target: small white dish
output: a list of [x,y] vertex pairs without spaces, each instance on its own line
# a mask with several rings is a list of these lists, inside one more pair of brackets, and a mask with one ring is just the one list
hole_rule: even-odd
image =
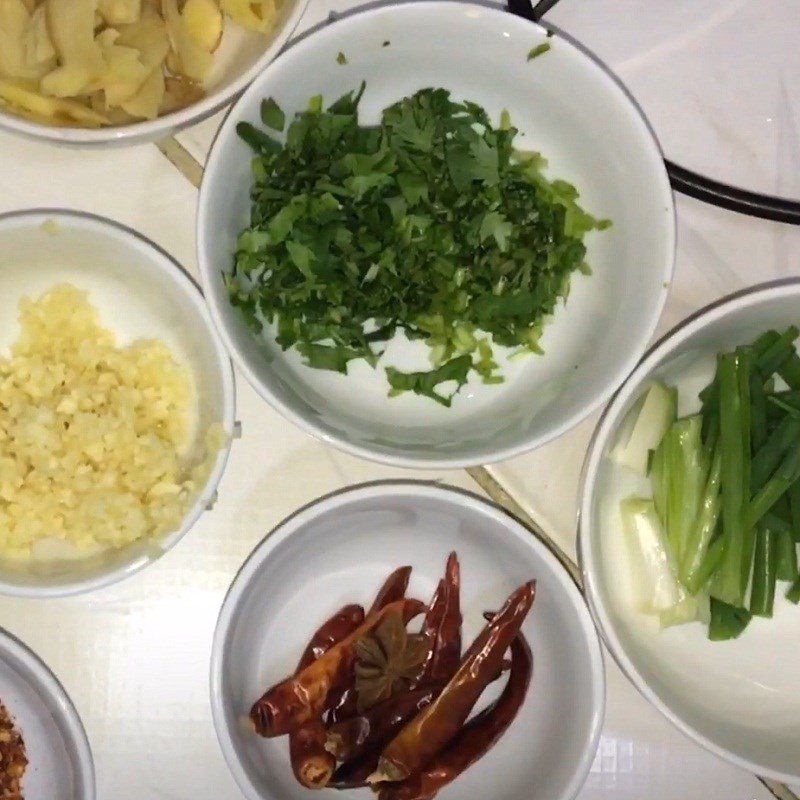
[[724,642],[708,641],[707,626],[697,623],[659,631],[658,622],[634,611],[626,600],[627,570],[618,508],[620,500],[650,485],[607,459],[629,410],[653,378],[676,384],[685,403],[712,378],[716,353],[752,341],[768,328],[784,329],[800,320],[800,280],[794,279],[754,287],[719,301],[685,320],[652,348],[609,404],[598,426],[584,464],[580,506],[579,549],[587,598],[596,622],[614,658],[641,693],[684,733],[717,755],[755,774],[791,784],[800,783],[800,700],[796,670],[800,659],[800,610],[776,592],[774,619],[754,618],[740,639]]
[[96,795],[93,759],[87,736],[77,711],[61,684],[44,663],[25,645],[0,628],[0,700],[8,711],[24,740],[29,763],[23,781],[24,800],[94,800]]
[[28,120],[11,112],[0,109],[0,129],[29,138],[75,147],[109,147],[130,145],[153,141],[169,136],[214,114],[235,99],[281,50],[296,29],[309,0],[283,0],[279,5],[279,21],[268,36],[245,29],[226,18],[222,40],[214,55],[213,68],[206,81],[206,95],[199,101],[181,110],[150,120],[95,129],[49,125]]
[[[534,654],[534,670],[530,691],[516,720],[493,750],[438,795],[443,799],[491,797],[495,800],[521,800],[534,785],[539,800],[572,800],[588,775],[599,740],[605,701],[603,661],[597,635],[579,591],[555,557],[523,526],[490,503],[466,492],[418,482],[389,482],[363,485],[324,497],[285,520],[256,549],[238,573],[223,604],[214,638],[211,667],[211,700],[215,726],[225,758],[241,790],[249,800],[304,800],[309,792],[294,781],[286,739],[260,739],[246,719],[251,705],[267,687],[290,673],[317,624],[345,603],[368,603],[386,576],[401,564],[414,566],[408,594],[428,601],[443,571],[448,552],[456,550],[461,562],[465,649],[484,625],[482,611],[498,607],[515,588],[534,577],[537,581],[536,600],[523,628]],[[330,789],[316,793],[320,798],[367,798],[367,790],[337,791]]]
[[[652,335],[664,305],[673,268],[675,230],[673,200],[658,144],[639,108],[618,81],[594,58],[572,42],[500,9],[460,2],[425,1],[383,6],[342,18],[293,45],[265,70],[231,110],[217,136],[206,164],[198,208],[198,259],[206,297],[216,324],[234,360],[260,395],[290,420],[307,431],[352,454],[399,466],[422,468],[460,467],[514,457],[560,435],[602,404],[636,364]],[[237,137],[236,124],[243,120],[259,125],[260,100],[273,96],[289,117],[307,107],[309,97],[320,92],[328,103],[367,81],[361,108],[361,121],[376,123],[384,107],[427,86],[450,88],[455,99],[469,99],[484,106],[496,123],[505,108],[528,148],[541,151],[551,164],[548,173],[576,184],[588,212],[614,220],[611,230],[589,234],[587,259],[595,273],[590,277],[575,275],[567,305],[559,308],[541,340],[546,355],[512,360],[502,386],[483,386],[475,375],[448,409],[409,393],[389,400],[386,377],[363,362],[351,362],[349,376],[304,367],[294,351],[283,353],[271,342],[256,340],[229,301],[222,274],[231,269],[237,238],[249,222],[252,151]],[[526,60],[533,46],[548,42],[552,49],[533,61]],[[341,52],[347,63],[336,63]]]
[[19,564],[0,559],[0,593],[42,597],[72,594],[105,586],[135,572],[160,557],[184,535],[213,500],[228,457],[235,413],[235,391],[232,365],[216,335],[200,291],[188,274],[165,252],[138,233],[115,222],[81,212],[41,209],[0,215],[0,289],[4,298],[0,311],[0,347],[5,351],[18,336],[18,303],[23,296],[36,298],[57,284],[69,283],[89,293],[89,300],[99,311],[101,324],[115,332],[121,345],[140,338],[161,339],[178,359],[191,369],[198,399],[196,441],[200,441],[211,424],[221,424],[229,439],[220,450],[206,484],[188,511],[180,529],[158,539],[137,542],[122,548],[84,557],[77,551],[54,560],[34,559]]

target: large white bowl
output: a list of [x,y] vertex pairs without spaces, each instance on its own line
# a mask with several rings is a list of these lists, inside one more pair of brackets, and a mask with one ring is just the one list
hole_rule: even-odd
[[207,80],[205,97],[185,108],[152,120],[95,129],[48,125],[28,120],[11,112],[0,109],[0,129],[31,138],[73,146],[123,146],[158,140],[175,133],[212,115],[234,100],[280,51],[295,30],[309,0],[283,0],[280,6],[278,23],[269,35],[248,31],[226,19],[222,40],[214,56],[213,68]]
[[683,732],[716,754],[756,774],[791,783],[800,783],[800,693],[798,683],[800,610],[777,592],[774,619],[755,618],[739,639],[727,642],[709,642],[705,625],[695,624],[659,631],[657,622],[634,612],[626,601],[627,570],[618,507],[621,498],[648,490],[648,483],[611,463],[607,456],[619,436],[620,426],[630,408],[651,380],[660,379],[677,384],[685,401],[712,378],[716,353],[754,340],[757,335],[770,328],[785,328],[800,321],[800,279],[751,288],[706,308],[679,325],[649,352],[608,406],[596,432],[584,465],[579,532],[579,548],[587,596],[595,619],[612,654],[641,693]]
[[[465,492],[414,482],[367,484],[322,498],[285,520],[255,550],[237,576],[223,604],[212,647],[211,696],[214,721],[225,758],[239,786],[249,800],[304,800],[309,792],[293,780],[286,739],[263,740],[254,734],[246,719],[252,703],[270,685],[290,673],[316,625],[345,603],[367,603],[387,575],[400,564],[414,566],[408,595],[429,599],[441,575],[448,552],[456,549],[461,563],[465,648],[483,626],[482,611],[497,607],[516,587],[533,578],[537,580],[536,601],[523,629],[534,653],[534,672],[529,694],[515,722],[491,752],[439,795],[443,800],[485,798],[516,800],[529,796],[533,786],[539,800],[572,800],[584,783],[598,744],[604,709],[604,667],[598,639],[581,594],[556,558],[525,528],[492,504]],[[320,798],[367,798],[367,790],[318,792]]]
[[[296,424],[342,449],[363,457],[408,467],[464,466],[512,457],[544,443],[570,428],[607,399],[640,358],[660,316],[672,274],[675,236],[673,200],[657,142],[637,106],[623,88],[590,54],[558,35],[548,39],[545,29],[498,9],[457,2],[415,2],[381,7],[343,18],[294,45],[264,71],[234,107],[219,132],[208,160],[198,203],[198,255],[204,289],[214,319],[236,363],[263,398]],[[542,341],[546,355],[514,361],[506,384],[486,388],[473,380],[448,410],[413,394],[387,400],[388,384],[361,361],[351,363],[348,377],[303,367],[293,351],[283,354],[270,342],[257,342],[228,300],[222,274],[231,269],[238,234],[249,222],[252,151],[239,140],[234,127],[244,119],[258,125],[261,98],[273,96],[289,115],[306,107],[310,96],[320,92],[328,102],[357,87],[362,79],[368,83],[361,107],[363,121],[375,122],[384,107],[421,88],[438,85],[485,106],[496,122],[504,108],[524,134],[526,146],[540,151],[550,160],[550,173],[575,183],[589,212],[614,220],[611,230],[589,235],[587,257],[595,272],[591,277],[575,276],[567,306],[558,310]],[[532,47],[547,40],[552,51],[528,63],[527,56]],[[348,63],[336,63],[341,51]]]
[[95,800],[96,792],[93,758],[85,730],[78,714],[66,691],[46,665],[25,645],[10,634],[0,628],[0,699],[10,713],[24,740],[29,763],[23,782],[24,797],[28,800]]
[[99,309],[102,324],[116,332],[121,344],[140,338],[161,339],[192,372],[198,397],[197,440],[213,422],[222,425],[230,440],[220,451],[206,484],[184,518],[181,528],[159,539],[139,542],[94,556],[30,561],[23,566],[0,559],[0,593],[28,596],[50,596],[77,593],[112,583],[141,569],[172,547],[189,529],[215,497],[216,489],[227,461],[234,422],[235,395],[232,365],[215,333],[198,287],[170,256],[141,235],[117,223],[80,212],[44,209],[0,215],[0,289],[3,299],[0,309],[0,348],[6,349],[18,336],[18,300],[24,296],[37,297],[56,284],[70,283],[89,292],[89,300]]

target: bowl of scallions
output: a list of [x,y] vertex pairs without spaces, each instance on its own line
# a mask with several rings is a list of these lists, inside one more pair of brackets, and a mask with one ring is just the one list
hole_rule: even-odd
[[800,706],[796,666],[800,660],[800,571],[797,566],[800,529],[800,280],[794,279],[755,287],[724,299],[687,319],[652,348],[608,405],[585,460],[578,547],[590,606],[611,652],[638,689],[681,730],[714,753],[756,774],[791,783],[800,782]]

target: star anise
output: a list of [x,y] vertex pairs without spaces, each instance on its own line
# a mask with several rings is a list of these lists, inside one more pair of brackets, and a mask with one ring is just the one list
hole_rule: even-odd
[[399,614],[389,614],[373,632],[360,639],[356,646],[356,688],[358,711],[362,712],[404,689],[420,675],[425,663],[428,646],[426,637],[419,635],[409,635]]

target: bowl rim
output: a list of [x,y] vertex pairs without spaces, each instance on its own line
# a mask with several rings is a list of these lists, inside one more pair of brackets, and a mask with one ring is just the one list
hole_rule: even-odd
[[671,723],[686,736],[716,756],[754,774],[784,783],[793,784],[800,782],[800,772],[793,774],[765,767],[722,746],[698,731],[667,705],[645,679],[627,654],[617,633],[599,587],[601,567],[595,562],[590,541],[597,535],[590,522],[599,468],[606,444],[621,422],[621,414],[633,392],[661,361],[683,343],[712,323],[724,318],[733,311],[757,307],[761,301],[775,298],[800,296],[800,278],[789,277],[757,284],[727,295],[701,308],[678,323],[654,343],[645,354],[639,364],[618,389],[604,410],[592,435],[581,470],[577,527],[577,549],[579,569],[583,578],[584,592],[591,615],[607,649],[621,670],[638,691]]
[[[655,133],[641,107],[621,80],[594,54],[574,39],[555,28],[546,28],[492,5],[461,0],[409,0],[404,2],[367,7],[342,15],[309,35],[294,40],[258,77],[229,109],[211,144],[199,192],[196,220],[198,265],[206,299],[219,334],[236,365],[256,392],[285,418],[306,432],[343,451],[368,460],[397,467],[432,469],[464,468],[514,458],[546,444],[577,425],[605,403],[638,362],[655,331],[664,309],[675,268],[677,232],[674,198],[663,162],[663,153]],[[301,54],[307,49],[320,47],[343,26],[389,15],[412,15],[435,12],[440,19],[445,14],[462,13],[465,7],[510,25],[531,29],[543,37],[555,33],[584,65],[588,75],[611,91],[620,93],[638,133],[641,142],[659,177],[653,190],[661,196],[665,209],[662,217],[667,251],[665,263],[660,266],[660,286],[652,318],[638,335],[638,344],[597,394],[567,419],[548,430],[502,449],[488,447],[463,455],[431,457],[412,455],[399,449],[395,452],[377,451],[369,446],[355,443],[345,436],[321,429],[278,398],[269,385],[260,381],[231,334],[213,289],[217,268],[209,254],[211,230],[206,224],[213,183],[220,179],[220,162],[226,150],[220,145],[223,135],[228,136],[239,117],[241,107],[257,95],[264,94],[262,86],[270,80],[273,71],[283,69],[287,54]]]
[[36,140],[73,146],[94,146],[133,144],[151,141],[174,134],[211,116],[236,99],[244,90],[281,51],[295,32],[311,0],[297,0],[295,5],[261,57],[246,71],[219,92],[213,90],[196,103],[152,120],[146,120],[124,125],[113,125],[101,128],[86,128],[63,126],[53,126],[32,121],[0,108],[0,130]]
[[579,622],[583,640],[587,647],[591,674],[592,710],[589,738],[561,800],[571,800],[575,798],[588,777],[600,741],[606,705],[606,687],[605,666],[600,639],[583,596],[571,575],[550,548],[519,520],[493,501],[461,488],[430,481],[411,479],[388,479],[355,484],[323,495],[298,508],[273,527],[255,547],[238,570],[223,600],[213,636],[209,679],[213,722],[219,744],[230,771],[243,794],[250,800],[266,800],[252,784],[241,764],[227,724],[222,684],[226,652],[226,640],[244,595],[248,590],[253,577],[278,546],[304,526],[325,513],[336,512],[355,502],[389,497],[428,498],[463,505],[476,515],[485,514],[503,526],[508,534],[526,543],[550,566]]
[[228,462],[233,439],[236,434],[236,389],[233,365],[212,324],[199,284],[181,264],[166,251],[143,234],[127,225],[96,214],[70,209],[40,207],[9,212],[0,214],[0,232],[7,228],[35,226],[52,220],[70,227],[81,227],[98,232],[109,233],[128,242],[145,254],[172,280],[174,284],[190,301],[203,321],[205,334],[213,346],[219,365],[223,403],[221,423],[227,435],[227,442],[220,450],[213,468],[204,487],[188,510],[179,529],[164,536],[158,541],[159,546],[152,556],[140,556],[137,560],[90,578],[69,581],[45,587],[24,586],[0,580],[0,594],[28,598],[50,598],[71,596],[103,588],[133,575],[158,560],[178,543],[194,525],[215,498],[218,486]]
[[66,727],[65,733],[71,738],[72,751],[76,758],[78,767],[77,780],[80,797],[75,800],[96,800],[96,776],[93,755],[85,727],[74,703],[63,685],[52,670],[28,645],[4,628],[0,627],[0,656],[5,662],[7,655],[23,666],[24,672],[21,677],[53,700],[61,711]]

